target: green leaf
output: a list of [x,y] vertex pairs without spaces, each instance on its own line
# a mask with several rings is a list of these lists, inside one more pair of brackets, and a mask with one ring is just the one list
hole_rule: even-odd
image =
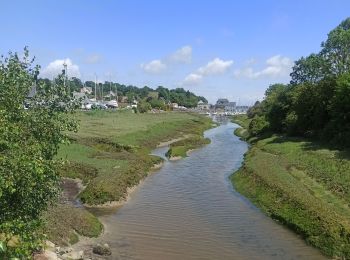
[[6,246],[4,242],[0,241],[0,253],[2,253],[6,252]]

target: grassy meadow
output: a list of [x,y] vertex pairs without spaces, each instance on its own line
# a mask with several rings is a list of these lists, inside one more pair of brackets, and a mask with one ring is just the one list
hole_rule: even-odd
[[201,136],[204,130],[211,126],[210,119],[197,115],[185,113],[163,113],[153,114],[149,113],[141,114],[135,114],[128,111],[119,112],[99,111],[78,113],[78,118],[80,126],[79,131],[71,135],[72,143],[61,147],[58,156],[70,162],[60,171],[63,177],[77,177],[83,180],[87,186],[85,190],[80,194],[80,199],[85,203],[91,205],[101,204],[112,201],[117,201],[125,196],[127,188],[138,184],[141,179],[145,177],[154,165],[161,162],[160,158],[149,155],[150,151],[161,142],[185,135]]
[[[333,150],[314,142],[299,138],[289,138],[281,136],[271,136],[271,137],[253,141],[253,145],[246,155],[244,163],[240,170],[230,177],[236,189],[248,198],[270,216],[289,227],[305,238],[307,242],[316,247],[329,256],[345,258],[350,258],[350,153],[342,151]],[[242,120],[247,122],[247,118]]]
[[[130,111],[92,111],[76,113],[76,117],[79,122],[79,132],[70,134],[71,143],[60,147],[58,157],[66,161],[64,167],[60,169],[60,175],[64,177],[81,179],[85,188],[78,196],[83,203],[90,205],[98,205],[110,202],[118,201],[126,196],[128,188],[136,185],[152,171],[153,166],[162,162],[162,159],[149,154],[159,143],[184,136],[188,137],[182,143],[188,149],[193,149],[193,140],[205,140],[202,136],[204,130],[210,128],[212,123],[210,119],[196,114],[170,112],[153,114],[149,113],[135,114]],[[59,245],[73,244],[78,241],[80,235],[92,237],[98,236],[102,231],[102,226],[96,217],[83,208],[75,208],[70,205],[60,204],[56,207],[51,209],[45,216],[48,224],[46,230],[49,239]]]

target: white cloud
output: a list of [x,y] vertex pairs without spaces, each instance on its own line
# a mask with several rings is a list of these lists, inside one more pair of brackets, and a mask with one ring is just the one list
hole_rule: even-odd
[[153,60],[150,62],[145,64],[141,64],[141,67],[144,71],[148,73],[157,74],[163,72],[167,67],[165,63],[164,63],[160,60]]
[[102,60],[102,56],[98,54],[92,54],[88,56],[87,56],[85,60],[86,63],[91,64],[95,64],[101,61]]
[[221,58],[215,58],[215,59],[207,63],[208,64],[204,66],[199,68],[198,71],[199,74],[204,76],[211,75],[216,75],[225,73],[228,69],[232,66],[233,62],[232,60],[225,61],[220,59]]
[[158,74],[165,71],[168,67],[175,63],[190,63],[192,59],[192,47],[190,46],[184,46],[173,53],[161,59],[156,59],[149,62],[145,64],[140,65],[143,70],[148,73],[154,74]]
[[182,84],[185,85],[198,85],[202,80],[205,76],[207,76],[218,75],[223,74],[228,71],[228,69],[232,66],[233,62],[234,61],[230,60],[225,61],[219,58],[215,58],[204,66],[199,68],[196,72],[190,74],[184,79]]
[[49,64],[48,66],[43,69],[41,73],[41,77],[46,78],[50,78],[50,79],[62,73],[63,68],[63,64],[66,63],[67,65],[67,72],[69,77],[79,77],[81,76],[79,68],[79,66],[75,64],[68,58],[64,59],[58,59],[50,63]]
[[185,79],[184,78],[183,85],[198,85],[202,80],[203,76],[195,73],[193,73],[189,74]]
[[170,56],[170,60],[173,62],[180,63],[190,63],[192,59],[192,47],[190,46],[185,46],[176,51]]
[[249,68],[238,69],[234,71],[234,73],[235,77],[240,78],[240,77],[253,78],[255,77],[255,74],[252,68],[251,67],[247,67]]
[[240,77],[244,77],[253,79],[266,77],[270,78],[274,77],[275,78],[281,77],[288,76],[291,70],[293,65],[293,61],[290,58],[281,56],[282,55],[276,55],[266,60],[266,67],[259,71],[254,71],[252,67],[248,67],[241,69],[236,70],[234,73],[235,76],[239,78]]

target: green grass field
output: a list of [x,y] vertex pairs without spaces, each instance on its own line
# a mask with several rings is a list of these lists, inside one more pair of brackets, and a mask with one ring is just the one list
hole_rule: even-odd
[[236,189],[248,198],[270,216],[291,228],[304,237],[307,242],[318,248],[327,255],[346,259],[350,258],[350,158],[349,153],[330,149],[319,144],[304,139],[273,136],[255,142],[247,154],[243,166],[231,178]]
[[[90,112],[79,112],[76,116],[80,125],[78,133],[70,133],[71,145],[61,145],[58,156],[66,161],[66,165],[59,170],[62,177],[77,178],[81,179],[86,187],[79,196],[82,202],[91,205],[96,205],[119,200],[125,197],[128,188],[138,184],[152,169],[154,165],[160,163],[162,159],[148,154],[161,142],[183,136],[202,136],[204,130],[211,127],[211,120],[195,114],[181,113],[135,114],[130,111],[92,111]],[[46,233],[51,241],[60,245],[72,244],[78,241],[80,235],[93,237],[99,235],[102,230],[102,226],[98,219],[84,209],[66,205],[59,204],[56,208],[51,208],[45,217],[47,221]]]
[[87,186],[80,196],[81,200],[85,203],[93,205],[121,199],[126,194],[127,188],[135,185],[148,174],[154,164],[159,163],[161,159],[150,155],[150,151],[161,142],[185,135],[202,135],[203,131],[211,126],[210,119],[194,114],[172,112],[155,114],[148,113],[144,114],[135,114],[128,111],[118,112],[98,111],[82,112],[77,115],[80,125],[78,133],[71,134],[72,144],[60,147],[59,157],[69,161],[68,165],[61,172],[63,176],[78,177],[84,180]]

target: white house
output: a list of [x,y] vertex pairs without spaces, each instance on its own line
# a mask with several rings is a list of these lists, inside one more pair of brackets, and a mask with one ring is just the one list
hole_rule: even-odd
[[200,100],[197,105],[197,109],[200,110],[208,110],[210,109],[210,105],[207,103],[205,103],[201,100]]
[[226,111],[224,112],[235,112],[236,108],[236,102],[227,102],[229,103],[225,104],[224,110]]

